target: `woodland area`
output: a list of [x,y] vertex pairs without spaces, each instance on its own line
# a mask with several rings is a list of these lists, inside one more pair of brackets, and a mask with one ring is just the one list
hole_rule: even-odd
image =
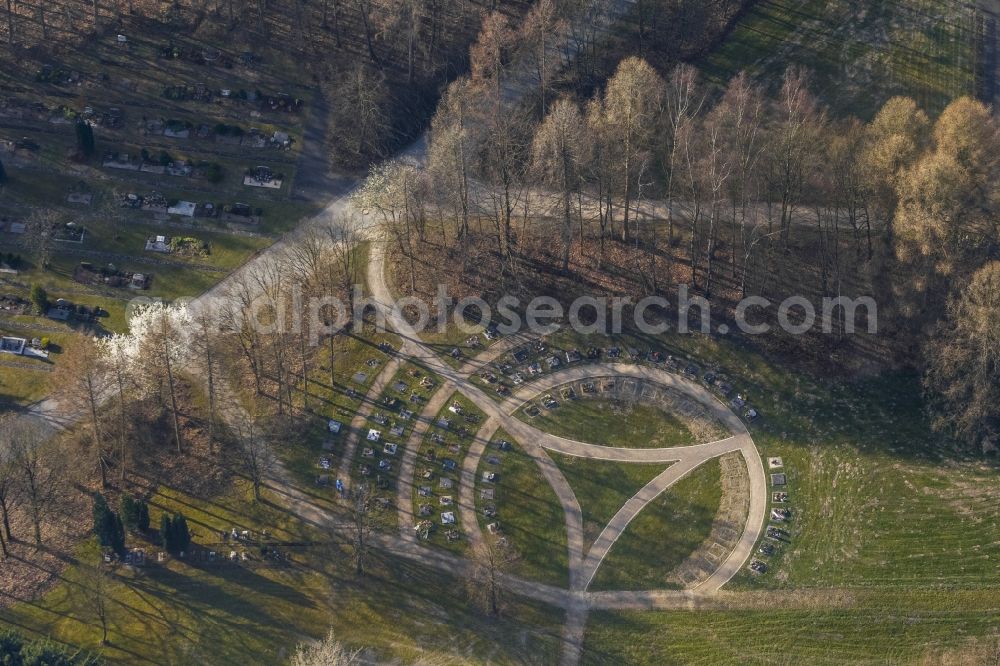
[[[526,0],[499,3],[485,0],[293,0],[193,0],[166,2],[143,0],[64,0],[56,4],[40,0],[9,0],[0,28],[15,66],[27,66],[18,56],[28,55],[42,63],[76,49],[86,49],[92,41],[113,31],[148,34],[179,32],[208,44],[237,44],[285,61],[291,81],[306,77],[323,92],[329,152],[336,167],[365,167],[371,160],[390,154],[420,134],[435,106],[441,86],[468,69],[469,46],[481,28],[483,12],[494,11],[523,26],[519,50],[537,55],[541,69],[549,68],[546,57],[573,63],[545,84],[572,90],[589,91],[608,77],[622,55],[638,51],[663,64],[696,55],[720,39],[747,0],[665,3],[646,0],[635,2],[622,28],[608,34],[588,20],[566,21],[566,17],[599,16],[613,0],[551,0],[535,8]],[[564,28],[572,28],[558,52],[552,51],[552,36]]]
[[[385,231],[401,257],[397,278],[399,290],[430,296],[441,282],[451,285],[454,296],[555,293],[567,303],[578,295],[666,295],[682,283],[731,311],[739,300],[754,294],[777,302],[794,295],[811,299],[873,296],[879,306],[877,334],[846,335],[845,311],[840,311],[834,335],[773,336],[753,343],[781,350],[801,362],[833,363],[864,370],[902,365],[926,370],[931,395],[950,396],[946,410],[968,408],[978,412],[977,426],[959,426],[960,434],[976,442],[995,442],[997,421],[981,417],[998,403],[996,381],[979,381],[996,373],[995,335],[980,318],[980,334],[956,343],[950,333],[965,314],[996,304],[962,305],[967,285],[988,282],[1000,245],[994,186],[1000,165],[997,120],[988,106],[970,98],[957,99],[933,120],[907,98],[891,98],[870,123],[832,116],[809,89],[809,72],[790,67],[777,94],[770,94],[746,75],[737,76],[720,92],[701,84],[697,69],[682,64],[663,75],[638,56],[624,60],[604,87],[590,98],[550,93],[539,79],[535,106],[506,104],[501,83],[521,41],[503,17],[488,18],[472,54],[471,74],[451,83],[433,119],[427,169],[392,163],[378,168],[362,196],[365,207],[379,211]],[[951,369],[957,356],[976,366],[950,375],[933,370],[945,352]]]

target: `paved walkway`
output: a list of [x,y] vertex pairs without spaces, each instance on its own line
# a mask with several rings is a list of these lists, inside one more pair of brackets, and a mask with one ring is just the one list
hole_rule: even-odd
[[[513,395],[499,402],[469,381],[469,376],[528,339],[522,336],[498,342],[478,357],[456,369],[420,341],[415,331],[391,306],[394,298],[385,280],[385,244],[374,243],[368,270],[368,283],[373,299],[388,325],[403,337],[401,355],[413,356],[472,401],[488,418],[463,462],[460,503],[467,516],[461,521],[471,544],[482,539],[474,506],[476,472],[487,441],[501,427],[535,460],[543,477],[553,489],[565,513],[569,569],[569,588],[557,603],[567,611],[564,628],[562,664],[579,663],[587,617],[595,597],[587,590],[604,559],[631,522],[651,502],[705,462],[733,452],[741,452],[748,470],[750,495],[748,517],[741,537],[725,561],[707,578],[690,590],[671,592],[663,591],[600,593],[601,607],[655,607],[659,604],[671,607],[695,606],[715,594],[746,564],[764,527],[767,507],[767,487],[762,461],[742,420],[705,387],[663,369],[633,364],[579,364],[548,375],[518,388]],[[695,401],[730,432],[729,438],[688,446],[652,449],[615,448],[580,442],[546,433],[513,416],[527,401],[567,384],[604,377],[614,377],[671,389]],[[625,503],[587,551],[583,537],[582,514],[578,500],[558,466],[549,458],[548,451],[575,457],[634,463],[673,463]],[[535,592],[510,578],[512,586],[537,599]],[[410,485],[414,470],[407,470]]]

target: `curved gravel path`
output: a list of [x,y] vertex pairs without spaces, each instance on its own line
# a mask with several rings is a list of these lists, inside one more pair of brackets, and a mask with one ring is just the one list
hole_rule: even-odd
[[[674,593],[663,591],[600,593],[603,606],[623,605],[689,607],[718,592],[747,562],[764,527],[767,507],[767,485],[761,458],[743,421],[704,386],[660,368],[624,363],[580,364],[544,376],[518,388],[514,394],[499,403],[469,381],[469,376],[527,339],[523,336],[502,340],[457,370],[421,342],[415,331],[390,305],[394,300],[385,278],[385,246],[377,242],[372,249],[367,279],[371,293],[388,326],[404,338],[401,354],[414,356],[470,400],[489,417],[462,464],[461,503],[468,515],[462,523],[471,544],[482,538],[474,506],[476,472],[487,441],[501,427],[535,460],[543,476],[554,490],[565,513],[569,562],[569,589],[559,605],[566,609],[562,664],[577,664],[581,656],[586,620],[594,598],[587,591],[602,562],[630,523],[648,504],[705,462],[735,451],[741,452],[748,471],[750,495],[748,517],[741,537],[724,562],[709,577],[691,589]],[[515,417],[514,413],[529,400],[565,384],[613,376],[666,387],[690,397],[727,428],[731,436],[716,441],[687,446],[652,449],[615,448],[580,442],[546,433]],[[580,505],[571,487],[546,451],[583,458],[636,463],[673,463],[638,492],[610,520],[589,550],[585,549]]]

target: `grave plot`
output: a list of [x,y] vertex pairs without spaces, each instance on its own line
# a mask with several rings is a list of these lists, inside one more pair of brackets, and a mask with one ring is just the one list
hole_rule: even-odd
[[351,474],[354,488],[361,483],[373,484],[376,491],[376,500],[385,511],[380,511],[379,526],[388,529],[394,529],[398,522],[395,508],[400,468],[406,441],[410,436],[423,407],[440,385],[440,381],[424,369],[412,363],[406,363],[398,370],[376,402],[360,439],[351,468]]
[[150,288],[153,280],[152,272],[134,272],[120,269],[112,264],[97,266],[89,262],[80,262],[74,271],[73,279],[82,284],[105,286],[116,288],[125,288],[137,290],[146,290]]
[[[337,472],[344,455],[346,439],[351,435],[351,423],[361,406],[367,388],[350,383],[350,377],[355,368],[367,365],[367,360],[375,360],[379,368],[388,360],[388,356],[377,348],[381,339],[370,324],[350,335],[338,335],[321,342],[309,367],[309,409],[319,411],[321,418],[311,420],[301,437],[291,439],[277,450],[283,462],[301,483],[303,490],[328,501],[336,491]],[[331,357],[333,361],[332,374],[330,365]]]
[[[488,444],[476,472],[475,507],[480,527],[484,534],[495,534],[507,539],[516,556],[513,571],[517,575],[540,582],[564,587],[568,585],[567,542],[564,509],[533,458],[503,430],[499,430]],[[498,479],[493,483],[486,482],[483,475],[488,473],[495,473]]]
[[284,175],[280,173],[274,173],[270,167],[262,166],[258,166],[254,168],[248,168],[244,173],[243,184],[250,187],[254,187],[277,190],[281,189],[284,181]]
[[81,182],[70,188],[66,198],[66,203],[82,206],[90,206],[93,202],[94,194],[86,184]]
[[85,227],[75,222],[67,222],[65,223],[57,223],[52,225],[50,236],[53,241],[61,243],[77,244],[78,245],[83,243],[87,235],[87,231]]
[[192,237],[156,235],[148,238],[145,243],[145,251],[182,257],[208,257],[211,253],[211,246],[209,242]]
[[0,312],[6,315],[19,315],[30,314],[32,307],[31,301],[15,294],[0,294]]
[[453,367],[459,368],[465,360],[476,356],[491,346],[502,337],[495,325],[480,321],[480,313],[475,308],[470,308],[463,312],[465,330],[459,327],[452,318],[447,324],[444,332],[438,332],[435,325],[429,326],[427,330],[422,332],[420,337],[424,343],[438,354]]
[[462,513],[458,505],[460,490],[462,462],[476,433],[483,422],[485,415],[460,393],[455,393],[435,417],[418,452],[414,482],[413,513],[419,538],[433,545],[456,551],[464,551],[467,544],[459,521],[475,519]]

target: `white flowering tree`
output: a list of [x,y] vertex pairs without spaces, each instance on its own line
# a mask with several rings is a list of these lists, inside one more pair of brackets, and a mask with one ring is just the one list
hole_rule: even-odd
[[124,478],[128,456],[129,429],[127,416],[132,405],[139,401],[155,397],[162,403],[168,402],[173,422],[174,438],[178,453],[183,449],[178,416],[176,389],[176,371],[191,361],[191,345],[189,339],[194,329],[191,313],[186,306],[161,303],[152,303],[136,309],[131,317],[129,332],[106,337],[97,344],[110,370],[112,390],[117,403],[119,450],[122,477]]

